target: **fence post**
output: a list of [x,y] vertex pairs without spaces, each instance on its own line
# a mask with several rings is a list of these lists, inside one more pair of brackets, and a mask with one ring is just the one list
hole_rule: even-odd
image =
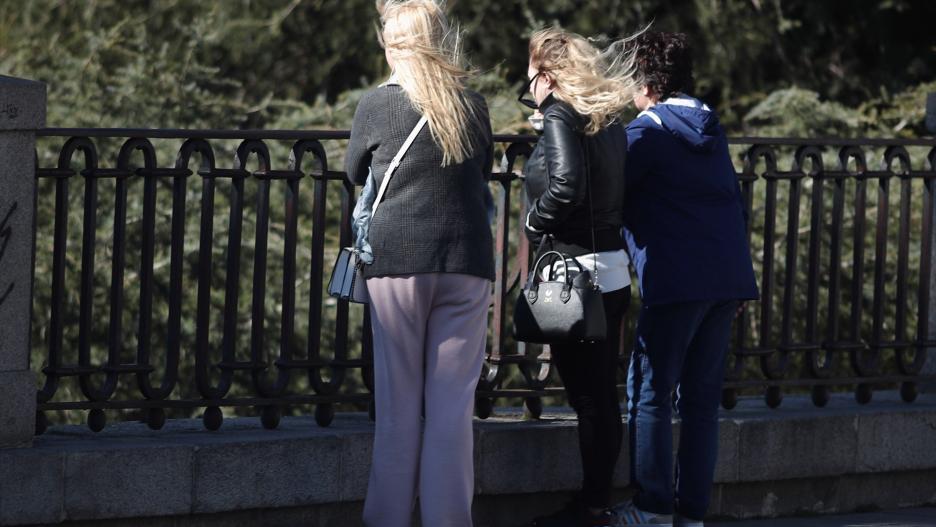
[[[930,248],[930,260],[933,264],[930,269],[929,276],[929,308],[927,326],[928,330],[927,338],[932,339],[936,338],[936,240],[932,240]],[[927,357],[922,370],[922,375],[936,375],[936,348],[931,347],[926,350]],[[922,383],[921,390],[926,393],[936,393],[936,380],[930,380]],[[936,199],[932,199],[930,204],[933,209],[933,213],[934,223],[936,223]],[[936,238],[936,225],[931,225],[930,228],[931,239]]]
[[925,121],[926,128],[930,134],[936,135],[936,92],[926,94],[927,95]]
[[[936,265],[932,265],[930,270],[929,295],[928,339],[936,338]],[[936,135],[936,93],[928,93],[926,104],[926,127],[930,133]],[[927,348],[927,360],[923,368],[923,375],[936,375],[936,348]],[[930,381],[923,384],[922,391],[930,393],[936,393],[936,381]],[[936,263],[936,243],[931,243],[931,262]],[[929,166],[927,168],[931,170],[935,168],[936,160],[931,157],[928,161]],[[931,238],[936,237],[936,225],[930,225]],[[936,199],[931,199],[931,206],[936,209]],[[935,210],[933,218],[936,218],[936,210]]]
[[30,446],[35,432],[37,383],[30,367],[30,330],[35,242],[35,151],[36,131],[46,125],[46,84],[5,76],[0,76],[0,448]]

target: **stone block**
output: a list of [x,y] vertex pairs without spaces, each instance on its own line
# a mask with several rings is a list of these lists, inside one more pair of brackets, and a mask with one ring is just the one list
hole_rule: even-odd
[[292,507],[339,501],[340,496],[338,480],[341,451],[341,439],[335,435],[310,438],[263,442],[263,448],[247,443],[196,447],[195,455],[195,512],[228,511],[253,508]]
[[714,482],[731,482],[738,481],[741,470],[740,459],[740,439],[741,429],[740,422],[736,420],[722,419],[719,424],[719,447],[718,456],[714,478]]
[[772,481],[744,482],[720,485],[718,491],[712,496],[719,496],[720,502],[717,506],[713,503],[710,509],[710,516],[725,517],[739,519],[762,518],[772,518],[781,516],[818,514],[838,511],[838,493],[839,477],[818,478]]
[[64,498],[64,483],[65,455],[60,452],[25,448],[0,451],[0,464],[3,474],[0,480],[0,525],[17,525],[41,523],[58,523],[65,519]]
[[0,371],[18,371],[28,369],[30,346],[30,328],[35,230],[34,212],[35,178],[35,140],[32,132],[0,132],[0,226]]
[[710,507],[710,517],[742,519],[813,515],[911,507],[936,503],[936,471],[913,471],[909,472],[854,474],[832,477],[821,477],[774,481],[746,482],[718,485],[719,501]]
[[0,75],[0,131],[13,130],[34,130],[45,127],[47,99],[45,83]]
[[340,462],[340,501],[347,501],[363,500],[366,494],[372,458],[373,446],[373,435],[369,433],[358,433],[346,437],[341,441]]
[[36,387],[35,374],[30,370],[23,371],[0,372],[0,448],[30,446],[35,433],[36,405]]
[[137,442],[135,446],[113,449],[74,451],[67,454],[65,472],[65,505],[67,516],[71,520],[158,516],[188,514],[192,508],[192,484],[193,456],[191,448],[179,447],[151,447],[142,442]]
[[745,421],[740,424],[738,465],[739,469],[738,481],[757,481],[832,476],[853,472],[855,467],[858,429],[858,415],[831,415],[797,418],[779,419],[761,418]]
[[476,450],[480,458],[480,470],[476,470],[476,484],[481,494],[508,494],[532,492],[548,492],[579,489],[582,481],[581,464],[577,447],[577,432],[575,421],[541,422],[519,423],[509,427],[486,426],[481,429],[480,439],[476,444]]
[[936,411],[908,411],[903,413],[884,413],[859,416],[858,427],[857,472],[889,472],[905,470],[936,470]]
[[[28,370],[30,349],[30,326],[35,228],[34,215],[35,175],[35,130],[45,126],[46,98],[46,85],[39,83],[0,75],[0,190],[0,294],[0,372]],[[4,399],[5,406],[10,400]]]
[[856,474],[843,477],[839,485],[838,510],[843,512],[865,510],[906,508],[927,505],[936,505],[936,470],[921,470],[898,472]]

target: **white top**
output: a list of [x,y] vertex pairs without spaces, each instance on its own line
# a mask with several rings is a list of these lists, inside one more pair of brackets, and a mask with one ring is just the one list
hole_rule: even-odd
[[[631,279],[629,269],[630,260],[625,250],[590,253],[575,257],[576,262],[594,275],[594,270],[597,266],[598,286],[602,292],[609,292],[625,288],[631,284]],[[544,280],[564,280],[564,266],[558,266],[553,263],[544,267],[541,274]],[[555,266],[555,272],[552,271]]]

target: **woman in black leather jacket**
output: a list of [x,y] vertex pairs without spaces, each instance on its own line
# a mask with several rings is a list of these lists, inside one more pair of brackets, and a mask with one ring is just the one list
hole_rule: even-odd
[[551,236],[546,245],[574,257],[582,267],[597,275],[607,318],[607,338],[604,342],[552,343],[550,347],[555,364],[578,419],[579,439],[584,478],[580,497],[552,515],[534,519],[535,527],[611,525],[612,515],[608,508],[615,465],[621,448],[623,429],[616,384],[620,327],[630,299],[629,263],[620,232],[623,223],[624,171],[627,140],[624,128],[615,118],[630,102],[632,62],[628,53],[618,54],[617,62],[608,64],[604,54],[580,36],[553,28],[538,32],[531,38],[528,89],[534,100],[524,99],[526,87],[520,101],[542,113],[542,136],[524,168],[528,212],[524,229],[535,248],[545,236]]

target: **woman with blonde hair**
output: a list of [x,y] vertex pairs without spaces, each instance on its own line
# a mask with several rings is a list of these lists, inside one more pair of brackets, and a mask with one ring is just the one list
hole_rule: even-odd
[[[492,134],[485,100],[464,87],[470,73],[460,64],[459,33],[448,25],[443,8],[433,0],[388,0],[376,2],[382,25],[379,36],[392,74],[387,82],[363,95],[355,114],[346,157],[347,176],[355,185],[364,183],[371,168],[378,184],[390,176],[368,231],[374,262],[364,268],[373,327],[376,424],[372,464],[363,520],[367,526],[394,527],[410,525],[416,497],[420,498],[422,525],[470,527],[474,481],[472,411],[486,343],[487,313],[491,294],[490,281],[494,279],[493,244],[485,203],[493,160]],[[403,147],[412,133],[416,135],[407,149]],[[392,161],[400,163],[386,176]]]
[[[623,222],[625,153],[627,149],[626,132],[617,117],[632,101],[634,64],[633,53],[623,49],[627,40],[617,41],[603,52],[582,36],[552,27],[535,33],[529,43],[528,85],[522,90],[520,101],[542,113],[542,135],[524,168],[528,211],[524,228],[533,245],[557,250],[576,260],[580,268],[588,271],[602,293],[607,329],[606,339],[598,342],[563,341],[550,343],[550,350],[571,404],[578,416],[579,444],[583,470],[582,490],[577,497],[559,512],[533,520],[535,527],[595,526],[610,525],[614,516],[608,508],[614,470],[622,442],[623,429],[616,382],[620,328],[630,300],[629,262],[620,233]],[[528,89],[534,100],[525,98]]]

